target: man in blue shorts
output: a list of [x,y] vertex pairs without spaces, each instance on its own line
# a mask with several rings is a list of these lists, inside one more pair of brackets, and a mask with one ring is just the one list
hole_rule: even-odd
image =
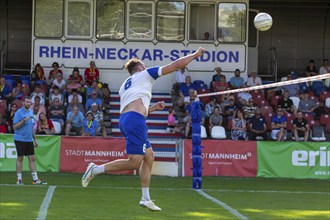
[[120,99],[120,116],[119,123],[120,129],[126,140],[126,150],[128,155],[128,159],[120,159],[98,166],[93,163],[89,164],[82,178],[82,186],[87,187],[90,181],[98,174],[108,172],[126,170],[133,170],[140,169],[140,175],[142,191],[142,196],[139,205],[147,208],[152,211],[160,211],[161,209],[152,202],[149,193],[149,188],[151,176],[151,172],[154,159],[154,154],[148,139],[148,129],[146,123],[146,118],[150,112],[164,109],[166,103],[160,102],[150,106],[152,87],[156,79],[161,76],[166,75],[184,67],[192,61],[202,55],[205,50],[200,47],[196,52],[178,59],[170,64],[160,67],[147,68],[143,62],[136,58],[131,59],[126,63],[125,67],[131,75],[122,85],[119,91]]
[[31,104],[31,97],[23,97],[23,105],[20,109],[15,112],[13,123],[13,127],[15,131],[14,134],[14,140],[16,148],[17,154],[16,166],[17,178],[17,185],[23,185],[22,177],[22,173],[23,163],[24,156],[28,156],[29,160],[29,166],[33,180],[32,184],[45,185],[48,183],[39,180],[36,169],[34,147],[38,147],[37,139],[36,138],[33,127],[34,123],[34,117],[33,112],[30,108]]

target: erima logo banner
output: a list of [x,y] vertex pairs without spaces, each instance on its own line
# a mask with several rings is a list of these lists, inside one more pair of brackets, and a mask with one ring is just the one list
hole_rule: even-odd
[[319,151],[311,151],[297,150],[292,152],[292,165],[295,166],[316,166],[318,165],[322,167],[330,167],[330,151],[329,149],[328,151],[326,146],[321,146]]
[[[6,147],[5,144],[1,142],[0,145],[0,158],[8,158],[12,159],[17,158],[17,154],[16,150],[15,145],[14,143],[6,143]],[[7,145],[7,150],[6,148]]]

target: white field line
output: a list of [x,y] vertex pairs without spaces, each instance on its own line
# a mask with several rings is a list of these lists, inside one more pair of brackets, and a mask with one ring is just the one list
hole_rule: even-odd
[[39,214],[38,215],[37,220],[45,220],[47,215],[48,209],[49,206],[53,196],[53,194],[55,190],[56,186],[49,186],[49,188],[45,197],[44,198],[44,199],[39,210]]
[[[330,192],[321,192],[301,191],[290,191],[270,190],[236,190],[216,189],[203,189],[203,191],[208,192],[220,192],[247,193],[273,193],[294,194],[311,194],[326,195],[330,195]],[[139,190],[142,188],[138,187],[104,187],[88,186],[88,188],[99,189],[108,189],[127,190]],[[163,188],[151,187],[151,190],[156,190],[163,191],[161,190],[168,191],[192,191],[196,189],[188,188]],[[21,186],[14,184],[0,184],[0,187],[4,186],[15,187],[37,187],[34,185],[25,185]],[[73,186],[68,186],[60,185],[55,187],[60,188],[80,188],[85,189],[81,186],[77,185]]]
[[240,219],[247,220],[249,219],[245,216],[241,214],[236,210],[231,207],[225,203],[220,201],[220,200],[217,199],[208,195],[207,193],[203,192],[203,190],[196,190],[196,192],[197,192],[204,197],[209,200],[217,204],[218,205],[219,205],[228,211],[233,215]]

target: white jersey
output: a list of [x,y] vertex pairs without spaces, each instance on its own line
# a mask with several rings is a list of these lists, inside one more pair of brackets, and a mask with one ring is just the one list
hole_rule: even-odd
[[119,92],[120,100],[120,113],[122,112],[127,105],[134,101],[138,99],[141,99],[144,106],[147,112],[149,107],[152,95],[152,88],[154,83],[156,79],[162,75],[162,68],[158,67],[152,67],[154,68],[149,68],[140,72],[135,73],[127,79],[125,81],[120,88]]

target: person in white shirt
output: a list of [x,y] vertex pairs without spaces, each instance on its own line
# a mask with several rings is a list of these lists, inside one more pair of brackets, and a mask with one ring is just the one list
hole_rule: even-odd
[[323,66],[319,69],[319,73],[320,75],[323,74],[330,73],[330,68],[328,64],[328,59],[324,59],[323,62]]
[[190,76],[189,72],[187,72],[185,67],[184,67],[176,71],[175,72],[175,82],[178,83],[183,83],[185,82],[185,78],[188,76]]
[[262,85],[262,81],[260,77],[257,76],[257,73],[254,69],[251,73],[251,77],[248,78],[246,84],[247,86],[252,87],[250,86],[255,86]]

